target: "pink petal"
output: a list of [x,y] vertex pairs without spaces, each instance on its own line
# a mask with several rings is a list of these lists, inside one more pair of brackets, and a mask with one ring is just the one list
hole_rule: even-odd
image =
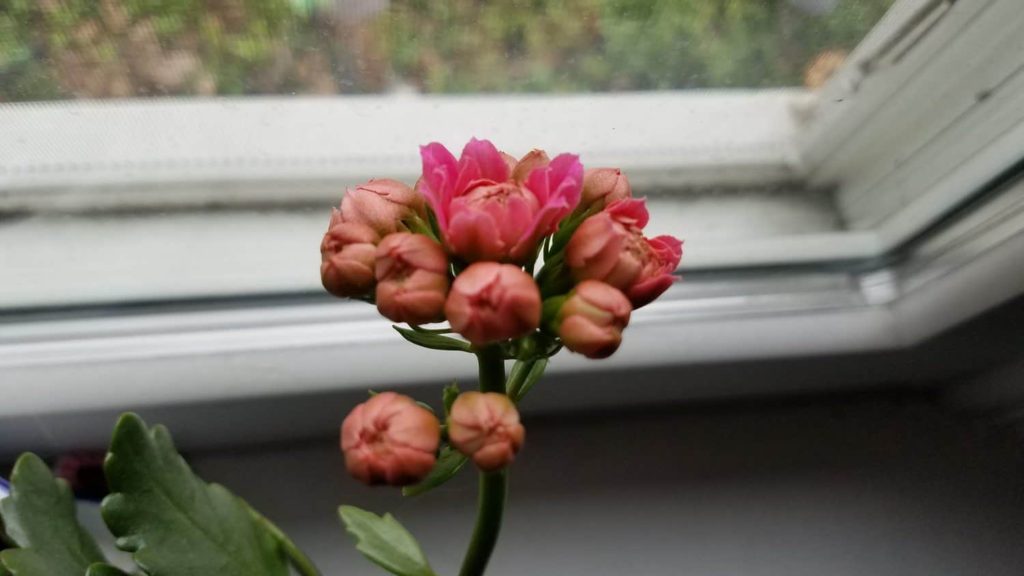
[[545,167],[534,169],[527,178],[527,187],[536,197],[540,206],[527,235],[533,241],[554,232],[559,222],[578,204],[582,190],[583,168],[576,155],[568,154],[560,154]]
[[503,211],[503,218],[496,219],[501,227],[501,236],[506,246],[514,246],[521,242],[530,240],[527,233],[531,228],[533,216],[530,204],[524,197],[509,197]]
[[666,291],[678,278],[669,274],[666,274],[656,277],[644,280],[634,285],[627,291],[627,295],[632,303],[635,309],[639,308],[653,301]]
[[552,160],[548,167],[549,171],[549,182],[554,188],[551,193],[553,197],[562,197],[573,209],[578,204],[582,188],[584,171],[582,165],[579,161],[578,156],[570,154],[561,154]]
[[668,272],[673,272],[678,266],[682,256],[683,241],[669,235],[663,235],[648,240],[649,244],[654,251],[658,258],[664,265]]
[[501,260],[505,251],[505,246],[500,237],[497,223],[490,215],[483,211],[470,208],[455,211],[448,226],[446,241],[452,252],[469,261],[484,260]]
[[510,173],[508,165],[502,155],[490,141],[472,138],[463,149],[459,162],[459,176],[456,188],[456,196],[469,188],[471,183],[478,180],[487,180],[497,183],[507,181]]
[[611,203],[605,208],[605,212],[609,213],[615,220],[627,225],[642,229],[646,226],[649,220],[649,214],[646,208],[645,199],[625,198]]
[[459,166],[454,156],[440,143],[434,142],[420,148],[422,163],[422,177],[420,183],[420,191],[426,198],[437,218],[442,230],[446,228],[448,217],[448,207],[454,195],[456,182],[459,175]]

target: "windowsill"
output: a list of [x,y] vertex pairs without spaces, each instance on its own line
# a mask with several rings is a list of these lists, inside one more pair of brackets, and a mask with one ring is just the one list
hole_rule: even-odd
[[[4,374],[0,418],[299,395],[319,392],[423,384],[451,378],[471,378],[475,368],[469,355],[431,353],[404,343],[368,304],[327,302],[230,309],[177,310],[79,319],[37,319],[7,324],[0,340],[0,369]],[[566,354],[553,365],[554,374],[707,364],[778,358],[892,351],[914,346],[1023,292],[1024,282],[1017,265],[1024,246],[1024,183],[1019,183],[996,200],[921,245],[904,264],[876,271],[782,272],[767,275],[695,273],[657,302],[636,312],[623,348],[609,361],[596,363]],[[379,369],[384,358],[389,359],[386,374]]]
[[[167,99],[0,104],[0,210],[68,210],[217,204],[222,206],[261,202],[333,201],[343,187],[384,175],[413,182],[419,172],[418,147],[432,140],[458,146],[473,136],[486,137],[517,156],[537,146],[554,153],[572,151],[588,166],[614,165],[623,168],[640,188],[677,187],[681,185],[769,185],[798,178],[793,144],[797,123],[792,110],[807,97],[803,90],[779,89],[557,95],[427,96],[268,97],[235,99]],[[181,186],[193,189],[200,183],[199,194],[182,194]]]
[[[568,95],[435,97],[405,95],[332,98],[180,99],[0,105],[0,209],[16,216],[0,223],[0,243],[17,248],[0,254],[0,267],[14,272],[0,287],[0,310],[319,291],[317,248],[330,206],[338,202],[344,187],[376,175],[414,181],[418,170],[417,146],[433,139],[453,144],[483,133],[511,151],[522,154],[532,146],[577,152],[588,166],[617,165],[627,172],[637,194],[651,197],[653,234],[671,233],[687,241],[683,270],[847,260],[871,256],[876,244],[870,232],[845,234],[827,191],[801,189],[793,146],[807,92],[787,89]],[[397,123],[409,127],[402,131],[376,129]]]

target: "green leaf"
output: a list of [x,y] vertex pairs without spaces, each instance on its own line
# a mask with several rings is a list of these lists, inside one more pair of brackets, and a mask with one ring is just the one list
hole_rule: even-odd
[[0,505],[7,533],[18,547],[0,552],[0,559],[7,571],[16,576],[82,576],[91,564],[104,561],[103,556],[93,538],[77,523],[74,498],[66,482],[54,478],[46,464],[34,454],[25,454],[17,460],[11,479],[11,494]]
[[150,576],[187,576],[213,574],[220,576],[285,576],[288,572],[287,564],[275,539],[258,525],[245,503],[222,486],[206,483],[196,476],[175,449],[168,431],[161,425],[148,430],[143,420],[133,414],[124,414],[115,429],[105,467],[111,494],[102,503],[103,519],[117,538],[117,547],[132,553],[137,564]]
[[426,348],[438,350],[451,350],[467,352],[472,352],[471,345],[467,342],[446,336],[421,332],[409,329],[405,329],[398,326],[392,326],[407,340],[413,343]]
[[456,399],[460,393],[460,390],[457,383],[454,381],[444,388],[442,395],[445,414],[446,418],[450,414],[451,408]]
[[532,365],[533,360],[518,359],[513,365],[509,372],[506,383],[506,393],[512,394],[520,384],[526,373],[525,371]]
[[467,458],[463,455],[449,446],[444,446],[441,451],[438,459],[428,476],[418,484],[403,488],[402,492],[403,496],[417,496],[438,487],[452,479],[462,468],[467,463]]
[[128,574],[112,566],[101,563],[97,563],[89,566],[85,576],[128,576]]
[[357,549],[370,560],[390,572],[399,576],[435,576],[416,540],[392,515],[386,514],[382,517],[370,512],[351,506],[340,506],[339,513],[348,530],[357,540]]
[[513,401],[518,403],[542,377],[549,361],[549,358],[539,358],[532,366],[526,376],[521,386],[515,391]]

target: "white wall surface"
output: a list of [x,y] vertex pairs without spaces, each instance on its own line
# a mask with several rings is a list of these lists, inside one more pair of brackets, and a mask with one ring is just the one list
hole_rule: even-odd
[[[876,397],[725,405],[561,418],[550,416],[528,422],[528,443],[511,476],[511,501],[506,526],[489,575],[585,575],[860,576],[1019,575],[1024,573],[1024,462],[1020,444],[1005,431],[942,410],[920,400]],[[358,576],[384,573],[358,556],[334,513],[340,502],[395,514],[419,539],[439,574],[455,574],[472,525],[475,488],[471,473],[434,494],[409,501],[390,489],[366,489],[346,477],[332,438],[317,442],[197,456],[192,463],[204,477],[229,485],[291,533],[328,575]]]

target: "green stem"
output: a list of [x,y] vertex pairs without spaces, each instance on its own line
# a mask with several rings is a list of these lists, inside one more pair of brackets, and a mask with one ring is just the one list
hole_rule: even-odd
[[268,519],[250,507],[250,512],[263,526],[268,532],[277,542],[295,568],[301,576],[321,576],[321,574],[309,557],[305,555],[285,533]]
[[471,542],[460,571],[460,576],[482,576],[497,542],[502,521],[507,491],[507,471],[503,470],[498,472],[480,473],[479,482],[478,514],[476,524]]
[[[480,473],[477,519],[472,538],[460,571],[460,576],[482,576],[497,542],[501,526],[507,492],[507,471],[503,470],[498,472]],[[500,347],[496,345],[476,349],[479,367],[480,387],[481,392],[493,392],[504,393],[505,385],[504,357]]]
[[503,351],[499,345],[495,344],[476,348],[474,350],[478,358],[480,392],[496,392],[503,393],[505,389],[505,368]]

